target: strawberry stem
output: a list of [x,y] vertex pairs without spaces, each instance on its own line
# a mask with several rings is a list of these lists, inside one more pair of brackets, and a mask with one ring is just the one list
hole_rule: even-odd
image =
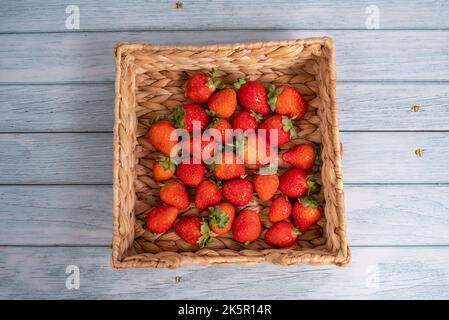
[[198,239],[198,244],[202,247],[204,247],[210,240],[210,228],[208,223],[206,219],[203,219],[203,220],[200,227],[201,235]]
[[284,89],[284,87],[280,87],[276,88],[276,86],[272,84],[272,85],[269,86],[268,89],[267,101],[270,106],[271,111],[274,112],[276,108],[277,101],[277,97],[281,94]]
[[226,212],[226,211],[221,208],[217,206],[209,208],[210,214],[208,221],[210,226],[210,224],[215,224],[218,228],[223,229],[224,229],[226,225],[229,221],[229,217]]
[[238,79],[238,80],[234,82],[233,86],[238,90],[239,90],[241,86],[247,82],[247,78],[242,78]]

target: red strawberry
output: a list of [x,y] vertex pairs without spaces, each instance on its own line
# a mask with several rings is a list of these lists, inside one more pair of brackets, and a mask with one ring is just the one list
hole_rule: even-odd
[[210,98],[208,102],[208,107],[212,112],[213,116],[217,115],[224,118],[228,118],[232,116],[236,110],[237,104],[237,97],[236,92],[230,88],[226,88],[213,94]]
[[305,193],[313,190],[315,185],[315,179],[313,175],[308,176],[306,171],[300,169],[292,168],[287,170],[280,176],[280,180],[279,189],[282,193],[289,197],[300,197]]
[[280,197],[275,198],[270,206],[269,211],[269,218],[270,222],[277,222],[285,219],[289,217],[291,213],[292,209],[292,207],[291,203],[287,199],[282,196],[278,196]]
[[219,203],[222,198],[222,192],[218,186],[213,182],[209,180],[203,180],[198,186],[196,190],[194,201],[195,207],[201,210],[204,210]]
[[232,229],[233,236],[236,241],[247,244],[248,243],[257,240],[262,230],[262,227],[258,213],[252,210],[248,209],[243,209],[239,214],[234,221]]
[[184,148],[190,152],[190,156],[200,161],[202,160],[204,161],[214,156],[217,149],[217,147],[213,139],[209,141],[205,141],[207,136],[203,134],[203,138],[199,137],[197,142],[192,136],[189,141],[184,143]]
[[213,232],[220,235],[224,234],[230,231],[235,215],[235,209],[233,205],[227,202],[223,202],[218,204],[214,207],[209,208],[210,213],[209,220],[209,225]]
[[[237,140],[237,154],[240,155],[242,151],[243,156],[243,160],[245,164],[258,165],[266,165],[270,163],[270,158],[275,149],[270,146],[267,142],[260,139],[259,135],[249,135],[248,137],[244,137],[243,140]],[[243,150],[239,149],[243,147]]]
[[210,74],[202,73],[192,75],[190,79],[186,82],[186,95],[187,99],[197,103],[202,103],[206,102],[215,90],[216,88],[221,89],[223,86],[222,82],[214,78],[215,69],[211,69]]
[[232,121],[232,128],[235,130],[240,129],[244,132],[247,130],[256,130],[258,126],[258,122],[261,121],[262,117],[261,115],[257,114],[252,111],[243,110],[243,111],[238,112],[234,119]]
[[272,115],[259,125],[259,129],[266,129],[266,134],[267,142],[271,141],[270,140],[271,130],[277,130],[278,134],[278,146],[289,142],[291,138],[295,138],[296,134],[292,120],[287,117],[279,115]]
[[290,247],[295,243],[297,238],[300,233],[294,226],[291,222],[283,221],[279,221],[274,224],[269,228],[265,234],[264,238],[267,243],[274,246],[281,247]]
[[251,110],[259,114],[263,115],[267,115],[270,111],[269,106],[267,102],[267,94],[264,86],[260,83],[256,81],[247,81],[244,79],[239,79],[234,85],[238,91],[238,98],[241,106],[248,110]]
[[177,106],[172,109],[172,113],[169,118],[175,125],[177,129],[178,128],[187,130],[190,133],[192,133],[194,129],[194,124],[195,122],[202,131],[208,126],[210,122],[210,118],[202,107],[196,104],[182,104],[179,106]]
[[268,103],[270,104],[271,110],[279,114],[297,118],[298,119],[302,118],[308,110],[308,103],[302,95],[294,88],[284,84],[274,86],[273,84],[270,88],[268,96]]
[[185,159],[189,161],[181,162],[178,166],[176,170],[176,174],[179,179],[185,184],[189,186],[197,186],[203,179],[205,172],[205,166],[201,163],[197,164],[193,163],[193,159]]
[[160,198],[162,202],[166,204],[174,207],[180,210],[184,209],[189,207],[190,203],[188,195],[184,185],[180,182],[176,181],[172,181],[162,186],[160,190]]
[[174,174],[176,169],[176,165],[172,162],[170,158],[162,155],[156,160],[154,160],[152,170],[154,180],[158,182],[167,180],[171,178]]
[[172,123],[167,120],[163,120],[152,124],[147,134],[147,137],[149,141],[155,149],[162,152],[165,156],[170,156],[171,149],[177,145],[178,141],[176,138],[173,142],[170,139],[170,135],[176,130]]
[[237,158],[237,156],[232,152],[226,151],[222,153],[220,163],[215,163],[212,167],[214,176],[219,179],[224,180],[228,180],[232,179],[237,178],[245,174],[245,167],[241,160]]
[[233,137],[232,128],[231,124],[226,120],[221,118],[214,118],[214,119],[209,126],[210,129],[215,129],[219,131],[221,135],[222,139],[221,138],[221,143],[227,143],[231,142]]
[[147,216],[146,225],[146,229],[156,234],[160,234],[166,232],[170,228],[177,217],[178,210],[174,207],[170,206],[160,206],[152,209],[148,212]]
[[210,229],[206,221],[199,217],[188,217],[179,220],[174,226],[174,230],[178,236],[188,243],[194,245],[205,246],[210,239]]
[[311,168],[314,165],[316,157],[315,149],[312,145],[308,144],[298,144],[287,151],[282,155],[282,159],[286,162],[297,168],[306,170]]
[[311,226],[316,223],[321,219],[322,210],[319,206],[319,202],[317,199],[309,197],[301,197],[298,201],[294,203],[293,208],[293,216],[295,223],[298,227],[299,231],[304,232]]
[[253,192],[253,188],[252,184],[248,181],[244,179],[238,179],[234,180],[228,181],[224,183],[222,188],[223,192],[223,196],[230,202],[238,206],[242,206],[246,205],[250,202]]
[[269,200],[276,192],[278,188],[279,184],[279,179],[278,175],[274,174],[270,175],[255,175],[253,178],[253,182],[254,188],[261,201],[265,202]]

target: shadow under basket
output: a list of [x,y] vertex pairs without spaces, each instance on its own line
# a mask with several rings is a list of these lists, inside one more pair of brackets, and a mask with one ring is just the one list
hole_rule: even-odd
[[[178,46],[125,43],[118,44],[115,51],[116,61],[114,146],[113,169],[113,221],[112,266],[116,268],[141,267],[164,267],[173,268],[189,264],[253,263],[268,262],[283,265],[318,265],[329,264],[344,265],[350,261],[350,253],[346,239],[340,141],[337,118],[334,43],[329,37],[299,40],[199,46]],[[215,67],[217,76],[228,86],[239,78],[246,77],[267,84],[286,83],[298,89],[309,102],[309,110],[303,118],[294,122],[300,137],[282,146],[280,152],[303,142],[320,144],[321,166],[312,168],[318,184],[317,195],[324,207],[322,219],[299,237],[294,246],[287,249],[277,249],[267,244],[263,239],[264,232],[272,225],[268,219],[268,210],[272,201],[262,202],[254,200],[247,206],[259,213],[263,228],[260,238],[246,247],[235,241],[230,234],[215,237],[203,248],[191,245],[180,239],[172,229],[157,237],[149,235],[143,228],[147,212],[153,207],[160,205],[158,186],[152,177],[152,162],[159,155],[145,137],[150,121],[158,115],[170,113],[170,109],[186,101],[184,90],[186,80],[194,73],[206,72]],[[179,217],[205,214],[192,206],[179,212]],[[280,175],[289,165],[280,160],[279,167]],[[255,171],[249,168],[247,172],[250,180]]]

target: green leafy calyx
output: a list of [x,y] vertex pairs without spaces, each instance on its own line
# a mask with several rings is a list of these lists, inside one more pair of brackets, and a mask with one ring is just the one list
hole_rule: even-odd
[[308,196],[304,196],[300,198],[299,201],[304,207],[307,207],[318,208],[320,204],[319,205],[319,200],[315,198]]
[[184,117],[185,119],[185,109],[180,106],[175,106],[172,110],[172,112],[170,116],[169,117],[169,121],[170,121],[174,124],[176,128],[184,128],[185,126]]
[[211,231],[208,223],[206,219],[203,219],[203,220],[200,227],[201,236],[198,239],[198,244],[202,247],[204,247],[210,240],[210,233]]
[[213,207],[209,208],[210,213],[209,220],[209,224],[214,224],[220,229],[224,229],[229,221],[229,217],[225,210],[217,206]]
[[176,170],[176,166],[174,162],[172,162],[170,158],[163,155],[160,155],[158,158],[158,163],[164,168],[172,171]]
[[275,85],[270,85],[268,88],[268,93],[267,97],[268,99],[268,103],[270,106],[271,111],[275,112],[277,101],[277,97],[283,92],[284,88],[285,87],[278,87],[277,89]]
[[238,90],[239,90],[241,86],[247,82],[247,79],[245,78],[242,78],[238,79],[238,80],[234,82],[233,86]]
[[220,90],[224,88],[225,86],[220,80],[215,78],[215,68],[211,68],[208,74],[209,76],[209,78],[206,84],[206,86],[213,90],[218,89]]
[[307,193],[309,196],[311,192],[315,191],[316,185],[316,180],[314,176],[312,175],[308,175],[306,179],[307,189]]
[[164,119],[166,117],[163,115],[157,115],[156,117],[148,121],[149,125],[151,125],[155,124],[155,123],[160,121]]
[[256,111],[251,110],[250,112],[251,116],[255,118],[257,122],[260,122],[263,118],[263,116],[262,115],[255,112]]
[[285,132],[289,132],[290,134],[290,138],[293,139],[297,137],[297,134],[295,130],[293,121],[289,118],[286,116],[282,116],[282,120],[281,120],[283,128],[282,126],[282,128]]

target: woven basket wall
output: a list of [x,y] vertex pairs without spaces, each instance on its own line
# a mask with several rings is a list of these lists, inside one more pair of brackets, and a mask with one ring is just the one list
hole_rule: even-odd
[[[336,110],[334,44],[330,38],[312,38],[301,40],[240,44],[200,46],[164,46],[140,44],[119,44],[116,48],[116,83],[113,179],[113,231],[112,264],[113,268],[142,267],[173,267],[194,263],[208,264],[269,262],[286,265],[297,264],[346,264],[350,259],[345,230],[343,187],[341,168],[341,154]],[[271,224],[268,219],[268,208],[271,202],[252,202],[247,206],[259,212],[264,230],[259,239],[245,247],[233,240],[232,235],[215,236],[206,247],[202,248],[188,244],[178,237],[172,229],[158,238],[150,237],[142,227],[146,218],[146,214],[152,207],[160,205],[157,186],[152,177],[152,163],[158,154],[145,137],[150,120],[161,114],[168,114],[171,108],[186,101],[184,94],[184,85],[190,74],[207,71],[215,66],[218,78],[228,85],[245,76],[263,83],[286,83],[297,88],[309,100],[310,108],[304,118],[295,123],[300,137],[281,147],[288,150],[294,144],[309,141],[321,145],[321,167],[314,167],[313,172],[319,184],[318,195],[324,205],[324,216],[317,224],[301,235],[295,245],[288,249],[277,249],[266,244],[262,237]],[[178,216],[205,215],[193,206],[181,212]],[[280,174],[290,166],[280,160]],[[252,168],[247,168],[248,178],[255,172]]]

